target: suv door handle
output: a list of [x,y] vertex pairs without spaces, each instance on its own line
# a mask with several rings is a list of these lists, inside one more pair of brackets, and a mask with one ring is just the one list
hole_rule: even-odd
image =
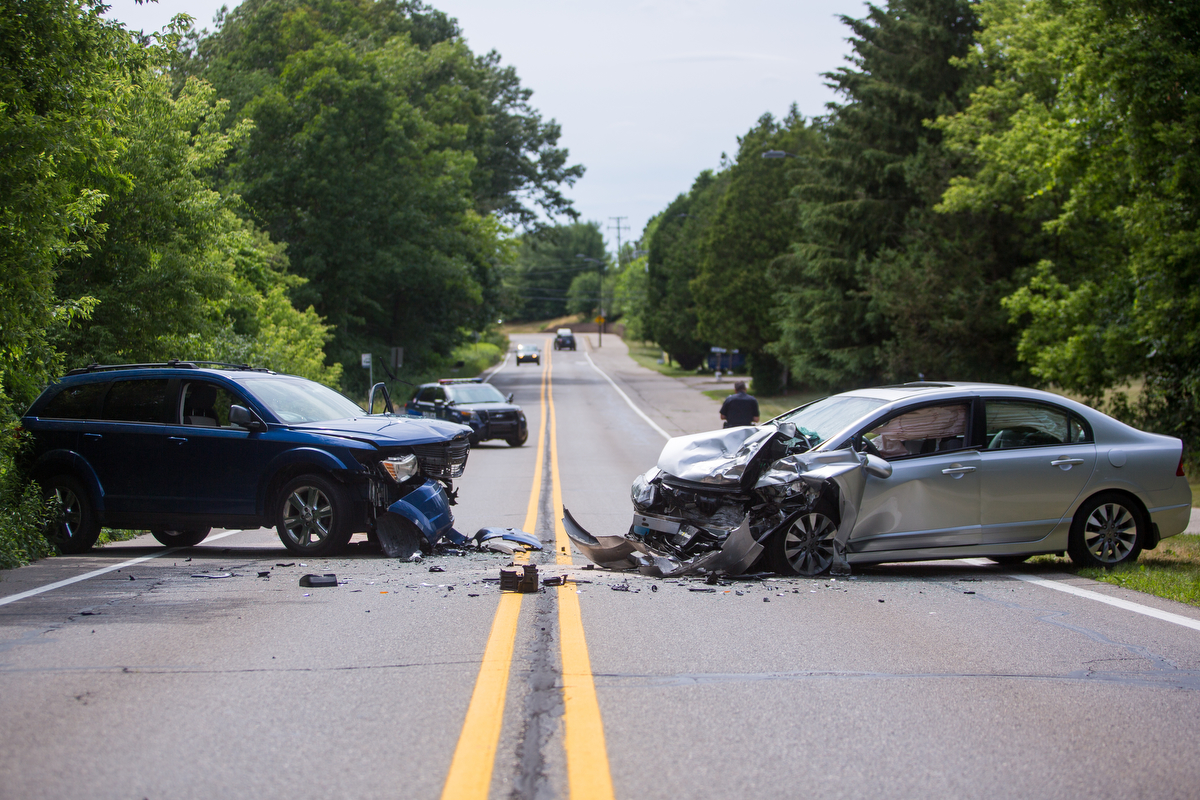
[[170,441],[181,445],[187,442],[189,440],[185,437],[168,437],[168,441]]
[[1052,466],[1057,466],[1061,468],[1068,469],[1072,466],[1084,463],[1084,459],[1078,458],[1061,457],[1050,462]]
[[97,441],[103,438],[101,434],[95,433],[84,433],[84,438],[88,440],[92,440]]

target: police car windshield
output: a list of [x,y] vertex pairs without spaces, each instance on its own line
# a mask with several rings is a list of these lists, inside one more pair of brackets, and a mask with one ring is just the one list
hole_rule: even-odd
[[357,405],[337,392],[322,385],[305,379],[269,377],[242,378],[247,388],[281,420],[287,423],[308,423],[364,416],[365,412]]
[[466,404],[500,402],[505,402],[504,396],[491,384],[465,384],[446,386],[447,398],[457,403]]

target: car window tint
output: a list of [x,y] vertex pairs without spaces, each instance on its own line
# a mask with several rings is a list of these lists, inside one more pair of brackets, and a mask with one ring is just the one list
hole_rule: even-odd
[[467,384],[450,387],[447,393],[457,403],[466,404],[496,402],[505,402],[504,396],[492,384]]
[[105,397],[102,415],[104,420],[158,423],[164,422],[167,405],[167,394],[168,380],[164,378],[118,381],[114,382]]
[[304,379],[292,377],[271,377],[245,376],[239,382],[284,423],[308,423],[356,417],[364,413],[361,408],[344,396],[320,384]]
[[969,404],[955,404],[924,407],[892,418],[863,435],[884,458],[888,459],[961,449],[965,442]]
[[1062,409],[1038,403],[1006,401],[988,401],[986,408],[986,440],[988,449],[1005,449],[1086,441],[1085,429],[1078,419],[1073,417]]
[[184,385],[180,405],[182,424],[206,427],[230,427],[229,416],[229,409],[234,404],[248,407],[248,403],[239,395],[218,384],[206,382],[189,382]]
[[90,383],[66,388],[49,401],[38,415],[44,418],[75,419],[95,419],[99,399],[107,383]]

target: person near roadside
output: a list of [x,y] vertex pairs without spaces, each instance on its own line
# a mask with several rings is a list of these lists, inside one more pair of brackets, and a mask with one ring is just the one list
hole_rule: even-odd
[[737,381],[734,385],[735,393],[725,399],[720,410],[720,417],[724,422],[723,427],[727,428],[757,424],[759,420],[759,406],[756,398],[747,393],[747,387],[745,381]]

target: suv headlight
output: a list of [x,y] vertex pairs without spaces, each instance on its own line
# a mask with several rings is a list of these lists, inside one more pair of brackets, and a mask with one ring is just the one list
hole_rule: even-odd
[[416,475],[419,469],[417,458],[413,453],[408,455],[392,456],[380,462],[385,471],[398,483],[402,482]]

